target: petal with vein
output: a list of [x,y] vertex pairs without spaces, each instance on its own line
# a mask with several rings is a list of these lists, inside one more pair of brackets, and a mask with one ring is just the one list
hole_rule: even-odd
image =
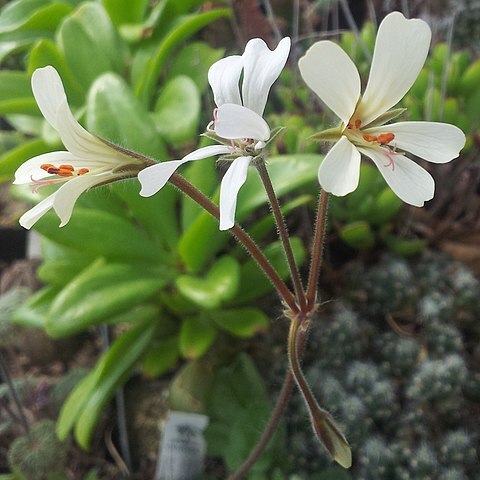
[[138,179],[141,183],[141,187],[140,195],[144,197],[148,197],[153,195],[159,191],[168,181],[179,166],[190,161],[204,159],[215,155],[230,154],[230,148],[222,145],[213,145],[211,146],[203,147],[187,155],[183,159],[159,163],[141,170],[138,175]]
[[299,61],[299,70],[304,81],[337,116],[347,125],[354,111],[360,96],[361,85],[359,73],[355,65],[347,54],[337,45],[330,41],[321,41],[314,44]]
[[233,227],[235,220],[235,213],[238,193],[240,188],[245,182],[247,178],[248,167],[252,159],[251,155],[243,157],[239,157],[233,161],[224,176],[221,182],[219,208],[220,206],[220,230],[227,230]]
[[396,146],[401,149],[409,152],[421,158],[434,163],[446,163],[457,157],[464,146],[466,139],[464,133],[456,126],[444,123],[430,122],[400,122],[372,129],[373,134],[388,132],[394,133],[395,137],[391,144]]
[[318,174],[319,183],[324,190],[338,196],[344,196],[353,191],[358,187],[360,172],[361,155],[354,145],[343,135],[340,140],[336,143],[328,153],[322,162],[319,169]]
[[279,76],[287,60],[290,51],[291,41],[289,37],[285,37],[279,43],[276,49],[271,51],[262,39],[257,38],[250,40],[247,44],[243,55],[244,69],[244,75],[242,89],[243,105],[262,116],[264,111],[271,86]]
[[267,141],[270,137],[270,128],[263,118],[255,112],[245,107],[233,104],[225,104],[218,108],[217,114],[217,118],[215,122],[215,133],[221,137],[227,139],[238,139],[247,138],[256,140]]
[[55,194],[53,205],[54,209],[61,221],[60,226],[61,227],[65,226],[68,222],[70,220],[75,203],[81,194],[88,189],[93,186],[101,183],[107,179],[109,175],[108,173],[100,175],[85,175],[79,176],[70,180],[59,188]]
[[31,82],[33,93],[37,103],[43,115],[53,128],[58,130],[58,120],[57,116],[59,106],[67,100],[64,88],[60,77],[56,69],[51,66],[47,66],[35,70],[32,75]]
[[431,31],[427,23],[419,19],[406,19],[400,12],[393,12],[385,17],[379,27],[374,52],[368,83],[358,108],[359,117],[364,125],[366,125],[398,103],[413,85],[425,62],[431,41]]
[[111,147],[107,145],[98,138],[91,134],[80,125],[73,115],[66,100],[58,106],[58,131],[62,141],[65,146],[71,153],[80,158],[88,159],[95,161],[99,164],[112,163],[116,166],[126,163],[132,162],[132,159],[123,155]]
[[20,225],[25,228],[29,229],[45,214],[52,208],[56,192],[41,201],[31,209],[24,213],[19,220]]
[[372,159],[389,186],[400,199],[407,203],[418,207],[422,207],[425,201],[432,199],[434,195],[435,186],[433,177],[426,170],[416,163],[403,155],[398,154],[393,157],[394,162],[394,166],[391,165],[390,158],[385,154],[387,149],[381,148],[358,148],[362,153]]
[[225,103],[242,104],[240,95],[239,84],[240,77],[243,66],[243,60],[241,56],[233,55],[222,59],[214,63],[210,68],[208,72],[208,80],[213,91],[215,103],[218,107]]

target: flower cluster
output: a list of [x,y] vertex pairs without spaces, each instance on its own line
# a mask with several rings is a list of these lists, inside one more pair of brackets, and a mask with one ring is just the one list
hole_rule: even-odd
[[[211,66],[208,77],[216,105],[206,135],[215,140],[217,144],[199,148],[181,159],[154,164],[97,138],[82,128],[71,113],[61,81],[53,66],[36,70],[32,77],[32,88],[39,107],[46,119],[58,132],[68,151],[48,153],[29,160],[17,170],[14,183],[32,185],[35,189],[44,185],[61,184],[59,189],[22,216],[19,223],[28,229],[52,207],[60,218],[62,227],[69,221],[76,198],[88,188],[138,174],[142,196],[150,196],[159,191],[182,164],[214,156],[232,162],[220,183],[220,230],[226,230],[234,225],[238,192],[246,180],[249,164],[263,158],[263,149],[271,138],[271,131],[263,116],[270,88],[282,71],[290,52],[290,41],[288,37],[281,40],[273,52],[261,39],[250,39],[243,54],[226,57]],[[320,165],[318,175],[320,186],[326,191],[338,196],[346,195],[356,189],[359,181],[361,155],[368,157],[374,162],[390,187],[404,202],[420,207],[434,195],[434,180],[426,170],[405,156],[404,150],[432,163],[445,163],[457,157],[465,142],[465,134],[453,125],[431,122],[410,122],[388,123],[401,113],[404,109],[392,109],[410,89],[424,64],[430,46],[431,30],[423,20],[407,20],[401,13],[395,12],[386,17],[379,27],[369,79],[362,96],[360,76],[353,62],[338,45],[330,41],[321,41],[314,44],[299,61],[300,72],[305,82],[341,120],[339,127],[317,135],[318,139],[337,140]]]

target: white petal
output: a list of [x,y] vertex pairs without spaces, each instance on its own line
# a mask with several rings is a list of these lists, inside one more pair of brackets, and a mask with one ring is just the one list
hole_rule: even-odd
[[388,132],[392,133],[396,136],[390,144],[398,147],[428,161],[435,163],[446,163],[457,157],[464,146],[466,139],[464,133],[457,127],[451,124],[432,122],[400,122],[372,129],[373,134]]
[[256,140],[267,141],[270,137],[270,130],[268,125],[262,117],[252,110],[245,107],[233,104],[225,104],[218,108],[217,115],[215,122],[215,130],[216,134],[225,139],[239,139],[248,138]]
[[242,88],[243,105],[261,115],[262,117],[271,86],[279,76],[287,60],[290,50],[291,42],[289,37],[285,37],[279,43],[276,49],[271,51],[262,39],[257,38],[250,40],[247,44],[243,55],[244,69],[244,74]]
[[208,72],[208,79],[214,95],[214,99],[217,106],[218,107],[225,103],[242,104],[240,95],[239,84],[240,77],[243,66],[243,60],[241,56],[235,55],[237,56],[229,56],[218,61],[211,66]]
[[37,180],[51,175],[39,167],[43,164],[52,164],[56,166],[63,164],[71,164],[74,168],[78,168],[75,164],[77,161],[71,153],[66,151],[61,151],[57,152],[51,152],[40,155],[26,161],[16,170],[14,184],[30,184],[32,181],[32,177]]
[[173,160],[175,161],[162,162],[144,169],[139,172],[138,179],[140,181],[141,187],[140,195],[144,197],[148,197],[153,195],[159,191],[166,184],[177,168],[185,162],[184,160]]
[[107,174],[97,175],[85,175],[79,176],[70,180],[59,188],[56,193],[53,204],[53,208],[61,220],[60,227],[66,226],[71,217],[74,206],[79,196],[88,189],[93,186],[101,183],[108,179],[109,175],[107,172]]
[[52,208],[55,196],[57,192],[55,192],[40,202],[31,209],[26,212],[19,220],[20,225],[25,228],[29,229],[46,213]]
[[87,158],[94,159],[101,162],[106,160],[125,161],[125,157],[113,149],[109,147],[96,137],[87,132],[77,121],[74,117],[68,105],[66,94],[60,77],[57,71],[50,66],[35,70],[32,76],[32,89],[39,108],[46,119],[59,133],[62,141],[66,148],[75,155],[80,158]]
[[127,163],[131,163],[135,161],[134,159],[123,155],[111,147],[107,145],[98,138],[86,131],[77,121],[70,110],[67,101],[58,106],[57,116],[58,120],[58,131],[62,141],[65,146],[71,153],[80,158],[87,159],[101,163],[112,163],[118,166]]
[[233,161],[222,179],[220,193],[220,201],[219,205],[220,209],[220,230],[227,230],[233,227],[235,220],[235,213],[237,201],[237,197],[239,190],[246,180],[247,176],[248,167],[252,159],[250,155],[245,157],[239,157]]
[[359,182],[361,155],[354,145],[343,135],[340,140],[335,144],[325,157],[320,166],[318,174],[319,183],[324,190],[338,196],[343,196],[354,191],[357,187]]
[[198,149],[185,156],[182,160],[188,161],[193,160],[204,159],[209,157],[231,153],[231,147],[223,145],[212,145],[204,147]]
[[142,187],[140,193],[141,196],[146,197],[152,196],[160,190],[166,184],[177,168],[186,162],[203,159],[216,155],[227,154],[231,152],[230,147],[219,145],[213,145],[211,146],[203,147],[187,155],[183,159],[159,163],[150,167],[148,167],[139,172],[138,177]]
[[393,156],[393,166],[389,157],[385,154],[388,150],[380,148],[358,148],[362,153],[372,159],[380,171],[387,183],[396,195],[402,200],[407,203],[418,207],[422,207],[425,201],[432,199],[434,195],[435,186],[433,178],[426,170],[416,163],[403,155],[398,154]]
[[33,93],[37,103],[44,117],[51,125],[54,129],[58,130],[58,125],[57,114],[59,106],[67,100],[64,88],[60,77],[57,71],[51,66],[46,66],[35,70],[32,75],[31,82]]
[[337,45],[330,41],[321,41],[314,44],[299,61],[299,70],[304,81],[337,116],[346,124],[350,120],[359,99],[361,86],[360,77],[356,67],[348,55]]
[[364,125],[366,125],[385,112],[401,100],[414,83],[424,64],[428,53],[431,39],[431,31],[427,23],[419,19],[407,20],[400,12],[393,12],[385,17],[379,27],[368,83],[358,109],[359,117]]

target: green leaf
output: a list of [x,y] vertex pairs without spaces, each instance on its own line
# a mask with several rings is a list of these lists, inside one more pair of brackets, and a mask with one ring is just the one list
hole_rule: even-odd
[[477,60],[466,69],[462,76],[460,83],[460,88],[462,95],[469,96],[478,92],[478,87],[480,83],[480,60]]
[[178,336],[173,336],[173,337],[162,340],[156,345],[151,347],[145,357],[143,367],[145,374],[151,377],[158,377],[166,372],[175,365],[178,360],[180,355],[179,346],[179,340]]
[[49,0],[17,0],[6,5],[2,10],[0,16],[0,33],[12,32],[20,30],[43,31],[41,30],[55,31],[60,21],[72,11],[72,7],[63,2],[57,2],[53,3]]
[[147,0],[101,0],[101,2],[108,13],[112,21],[116,25],[140,23],[144,17],[149,1]]
[[95,80],[88,94],[87,107],[87,122],[89,129],[101,137],[105,138],[118,145],[162,160],[167,156],[163,143],[159,137],[153,122],[149,117],[147,112],[128,85],[120,76],[112,73],[106,73]]
[[203,92],[208,84],[208,71],[211,65],[220,59],[224,53],[224,49],[214,49],[204,42],[193,42],[185,46],[174,58],[170,65],[167,78],[172,79],[180,75],[188,75],[195,83],[199,92]]
[[0,156],[0,176],[11,177],[19,166],[30,158],[51,151],[52,147],[40,139],[33,139],[25,142],[19,146],[7,152]]
[[0,34],[0,63],[2,62],[11,55],[26,49],[40,38],[53,38],[53,33],[46,32],[16,31],[16,32]]
[[123,264],[116,264],[106,265],[100,260],[95,262],[67,284],[55,299],[49,311],[46,327],[48,334],[54,337],[66,336],[83,330],[91,325],[100,323],[113,316],[129,310],[145,301],[166,284],[166,280],[160,276],[155,276],[153,272]]
[[403,256],[411,256],[416,255],[422,252],[428,246],[428,242],[424,239],[407,239],[394,235],[387,235],[385,242],[391,251],[398,255]]
[[200,360],[189,362],[181,368],[170,383],[169,392],[169,400],[170,408],[174,410],[195,413],[205,413],[205,397],[209,390],[213,372],[211,365]]
[[251,358],[245,353],[240,353],[232,364],[218,371],[215,377],[213,385],[209,392],[209,396],[207,405],[208,411],[212,418],[220,419],[228,424],[232,424],[235,420],[236,415],[239,411],[251,409],[253,399],[260,404],[269,404],[267,392],[264,382],[255,365]]
[[[209,197],[214,193],[218,185],[218,177],[216,169],[216,157],[210,157],[198,162],[191,162],[182,169],[182,175],[193,184],[202,192]],[[182,231],[186,231],[197,217],[204,211],[199,205],[186,195],[182,195],[181,214]],[[209,139],[202,138],[199,147],[207,146],[211,143]]]
[[205,277],[199,278],[187,275],[179,276],[176,281],[176,285],[179,291],[189,300],[202,308],[211,309],[217,308],[225,301],[232,299],[235,295],[238,289],[240,269],[236,260],[233,257],[225,256],[217,260]]
[[0,72],[0,115],[12,113],[24,113],[36,115],[40,113],[35,100],[33,96],[30,84],[30,78],[25,72],[9,71]]
[[[179,254],[188,267],[195,272],[201,270],[217,251],[227,242],[229,235],[225,232],[218,232],[218,222],[210,216],[207,212],[203,212],[192,224],[182,237],[178,246]],[[301,154],[293,156],[288,155],[273,157],[268,160],[268,170],[278,198],[308,183],[317,181],[317,174],[322,156],[313,154]],[[241,189],[238,198],[236,217],[237,222],[241,222],[253,211],[266,203],[267,198],[258,175],[251,168],[247,180]]]
[[156,129],[167,142],[174,144],[182,142],[191,139],[197,133],[200,116],[200,94],[193,80],[186,76],[177,76],[168,82],[162,89],[157,100],[152,116]]
[[37,270],[37,276],[43,283],[57,286],[58,287],[63,287],[91,263],[90,258],[78,257],[69,258],[65,257],[64,258],[54,259],[44,262]]
[[57,216],[52,213],[47,214],[35,225],[35,229],[48,238],[60,244],[85,253],[89,255],[103,256],[109,260],[128,261],[158,262],[161,258],[162,253],[155,248],[155,244],[147,238],[145,234],[127,221],[104,211],[75,208],[72,218],[66,226],[61,228],[57,227],[59,223]]
[[[238,305],[254,300],[272,291],[273,287],[269,280],[265,276],[253,259],[249,259],[241,266],[240,277],[240,290],[231,304]],[[285,280],[289,275],[289,270],[281,243],[277,241],[263,249],[264,254],[278,273],[281,278]],[[300,239],[296,237],[291,237],[291,243],[294,256],[298,265],[302,264],[306,254],[305,249]]]
[[399,198],[391,189],[387,187],[377,196],[374,208],[368,220],[374,225],[381,225],[393,220],[395,216],[399,213],[403,206],[403,202]]
[[351,247],[362,250],[372,248],[375,243],[375,236],[369,224],[363,221],[359,221],[350,223],[341,228],[339,234],[341,239]]
[[126,325],[137,324],[146,321],[152,322],[158,320],[159,316],[159,309],[157,306],[147,303],[138,305],[133,308],[107,318],[105,321],[106,324],[122,324]]
[[52,302],[58,293],[58,288],[50,286],[41,289],[34,293],[20,308],[16,310],[13,316],[13,322],[26,327],[39,328],[45,328],[47,313]]
[[213,9],[206,12],[187,16],[180,21],[178,25],[168,32],[168,33],[158,46],[147,63],[143,74],[140,78],[135,90],[137,95],[141,98],[145,105],[149,104],[154,93],[155,88],[162,70],[170,54],[178,44],[217,19],[231,15],[229,9]]
[[62,408],[57,425],[57,433],[61,439],[65,439],[71,429],[75,426],[75,438],[82,448],[88,450],[95,427],[102,412],[117,390],[129,376],[134,366],[145,352],[149,345],[155,330],[155,324],[147,321],[132,328],[119,337],[102,357],[93,371],[88,374],[77,386],[70,395]]
[[[288,155],[272,157],[267,160],[267,166],[269,174],[277,196],[281,197],[297,188],[312,182],[317,181],[318,169],[324,156],[316,154],[301,154],[297,155]],[[266,203],[266,198],[258,175],[249,175],[249,180],[240,191],[237,210],[237,217],[240,221],[256,209]]]
[[205,354],[208,349],[213,343],[217,336],[217,331],[208,319],[207,319],[201,315],[185,319],[182,323],[179,340],[180,352],[185,358],[192,359],[198,358]]
[[117,33],[108,15],[100,4],[92,2],[85,2],[71,15],[63,22],[58,33],[59,44],[64,53],[67,62],[73,74],[84,88],[88,88],[99,75],[109,71],[121,73],[124,66],[124,60],[126,52],[126,48]]
[[41,68],[47,65],[53,66],[59,73],[67,93],[68,100],[70,105],[75,105],[79,106],[83,104],[85,98],[86,90],[80,85],[68,66],[65,58],[56,43],[48,39],[41,39],[31,48],[28,58],[28,71],[31,75],[37,68]]
[[179,195],[176,189],[169,186],[162,189],[154,195],[150,197],[142,197],[139,195],[140,187],[138,182],[134,181],[126,181],[124,182],[117,182],[111,185],[113,191],[127,203],[130,212],[134,219],[139,221],[146,229],[154,240],[167,252],[175,251],[179,237],[179,232],[177,216],[177,202]]
[[208,313],[208,317],[212,319],[219,327],[236,336],[248,338],[260,332],[264,332],[268,329],[269,323],[268,319],[264,313],[255,308],[241,308],[243,309],[214,311]]

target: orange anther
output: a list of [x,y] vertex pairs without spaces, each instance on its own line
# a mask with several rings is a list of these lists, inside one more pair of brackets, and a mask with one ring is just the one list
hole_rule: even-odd
[[59,169],[58,168],[51,166],[53,167],[48,167],[46,171],[48,172],[46,173],[53,174],[57,174],[59,173]]
[[73,176],[73,172],[71,170],[67,169],[58,168],[57,174],[64,177]]
[[82,168],[78,170],[77,174],[79,175],[83,175],[89,172],[89,169],[87,168]]
[[370,142],[378,141],[378,137],[371,135],[365,134],[364,133],[363,138],[365,141]]
[[378,143],[383,144],[387,144],[391,142],[395,137],[396,136],[392,133],[383,133],[379,135],[377,139]]
[[360,119],[356,119],[358,120],[355,120],[355,128],[358,128],[356,129],[360,128],[361,124],[362,123]]
[[43,170],[49,172],[47,171],[51,168],[55,168],[54,165],[50,164],[43,164],[39,167]]
[[352,129],[353,126],[351,122],[349,122],[347,126],[348,129]]
[[66,164],[61,164],[59,168],[63,170],[69,170],[73,172],[74,171],[74,167],[72,165]]

